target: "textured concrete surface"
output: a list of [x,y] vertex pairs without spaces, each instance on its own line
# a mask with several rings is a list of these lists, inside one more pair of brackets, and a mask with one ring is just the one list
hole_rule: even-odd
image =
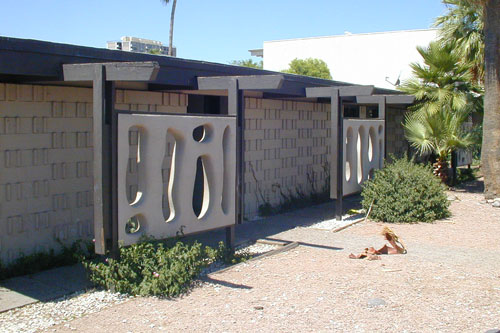
[[[0,84],[0,228],[0,259],[4,264],[13,261],[22,253],[26,254],[59,248],[56,237],[68,245],[77,239],[93,239],[92,142],[92,88],[6,84]],[[187,95],[170,93],[116,90],[116,108],[121,110],[183,113],[187,112]]]
[[87,279],[84,269],[81,265],[75,265],[52,269],[28,276],[18,277],[10,279],[4,281],[0,281],[0,312],[34,303],[40,301],[46,301],[60,297],[90,287],[90,283]]

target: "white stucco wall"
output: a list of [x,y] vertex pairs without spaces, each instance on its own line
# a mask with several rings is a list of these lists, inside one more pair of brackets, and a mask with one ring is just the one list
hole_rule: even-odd
[[420,62],[421,58],[417,51],[416,46],[425,46],[436,37],[437,30],[433,29],[421,30],[400,31],[359,34],[350,34],[334,36],[295,39],[264,42],[263,50],[264,60],[264,69],[278,71],[288,68],[289,62],[296,58],[302,59],[311,57],[322,59],[327,63],[334,80],[350,82],[358,84],[370,84],[378,87],[395,88],[384,79],[388,77],[394,83],[401,72],[401,80],[409,78],[411,73],[410,62]]

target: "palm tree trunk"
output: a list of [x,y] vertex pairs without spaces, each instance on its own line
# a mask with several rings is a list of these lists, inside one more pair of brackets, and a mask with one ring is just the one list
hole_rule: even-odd
[[440,157],[437,161],[433,164],[434,174],[435,175],[440,178],[442,183],[446,184],[448,180],[448,171],[449,169],[447,160]]
[[168,54],[169,56],[173,56],[173,37],[174,21],[176,6],[176,4],[177,0],[173,0],[172,8],[171,13],[170,27],[169,38],[169,47]]
[[485,25],[484,29],[485,39],[485,79],[484,83],[485,87],[484,110],[482,153],[482,170],[484,175],[485,191],[486,198],[500,197],[500,0],[486,0],[484,7],[484,15]]

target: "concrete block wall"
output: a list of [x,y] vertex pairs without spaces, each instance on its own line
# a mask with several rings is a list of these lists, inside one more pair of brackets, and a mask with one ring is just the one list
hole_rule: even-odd
[[[8,84],[0,83],[0,258],[4,263],[12,261],[20,255],[53,248],[57,249],[56,237],[66,244],[78,239],[93,239],[92,146],[92,90],[88,88]],[[187,104],[187,96],[180,94],[129,91],[117,90],[116,108],[130,110],[173,112],[186,112]]]
[[320,190],[326,183],[328,175],[328,168],[330,147],[329,143],[330,131],[330,108],[329,104],[251,98],[245,98],[245,170],[244,175],[245,217],[250,218],[258,214],[259,206],[266,201],[273,205],[279,205],[282,200],[280,189],[286,194],[290,192],[295,193],[298,188],[305,193],[311,193],[313,183],[316,190]]
[[401,156],[408,151],[408,142],[405,138],[404,133],[404,129],[402,125],[405,119],[406,109],[402,108],[388,107],[386,111],[386,155],[387,159],[392,154],[396,156]]
[[[22,253],[26,254],[57,247],[56,237],[67,243],[80,238],[93,239],[92,156],[92,90],[88,88],[8,84],[0,83],[0,259],[4,262],[10,262]],[[245,98],[246,116],[244,182],[245,204],[245,216],[249,218],[257,215],[259,206],[265,201],[278,206],[283,199],[280,190],[287,194],[298,189],[309,194],[313,183],[316,190],[328,185],[327,181],[330,159],[330,104],[250,98]],[[116,90],[116,108],[124,110],[183,113],[187,112],[188,97],[183,94]],[[404,133],[400,124],[404,116],[401,109],[388,109],[387,114],[388,152],[405,151]],[[139,142],[138,130],[131,130],[129,134],[130,156],[127,176],[128,198],[132,202],[137,192],[137,149]],[[163,167],[163,182],[167,184],[173,145],[168,144]],[[163,213],[168,216],[168,204]]]

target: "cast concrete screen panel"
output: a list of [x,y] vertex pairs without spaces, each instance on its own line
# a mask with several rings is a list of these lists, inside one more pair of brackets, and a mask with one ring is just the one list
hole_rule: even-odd
[[385,124],[384,120],[348,119],[344,119],[344,154],[343,159],[345,175],[344,179],[343,190],[344,195],[360,192],[362,183],[373,176],[373,171],[383,167],[384,151],[384,128]]
[[[206,117],[182,115],[160,115],[128,114],[120,113],[118,121],[118,240],[124,245],[135,243],[144,234],[160,238],[172,237],[179,233],[188,234],[229,226],[235,224],[236,138],[236,118],[231,116],[221,117]],[[138,188],[135,198],[128,198],[126,180],[129,161],[129,133],[131,129],[138,130],[139,140],[137,156]],[[203,171],[203,191],[200,211],[196,212],[193,208],[193,194],[197,169],[201,163]],[[171,164],[167,186],[162,180],[162,166],[167,148],[168,137],[172,137],[175,141],[171,159]],[[169,206],[167,217],[162,205],[165,195]]]

